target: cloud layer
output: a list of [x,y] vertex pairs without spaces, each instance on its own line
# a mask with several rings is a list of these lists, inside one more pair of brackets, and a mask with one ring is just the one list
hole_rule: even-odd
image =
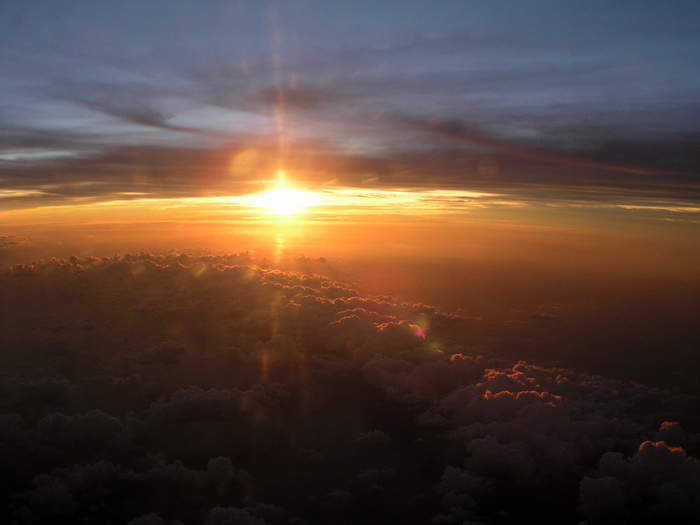
[[0,326],[3,337],[0,430],[2,520],[7,522],[50,523],[219,524],[384,523],[614,523],[697,522],[700,512],[695,499],[700,481],[697,453],[700,441],[687,414],[689,400],[677,394],[631,383],[499,358],[485,346],[475,347],[463,319],[420,304],[399,303],[382,297],[362,297],[350,287],[321,276],[247,267],[245,255],[213,256],[139,254],[104,258],[73,258],[13,267],[0,275]]

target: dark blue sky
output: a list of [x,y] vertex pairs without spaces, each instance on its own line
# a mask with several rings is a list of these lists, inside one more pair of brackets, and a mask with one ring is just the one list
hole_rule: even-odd
[[[693,2],[481,2],[459,1],[423,2],[126,2],[114,3],[74,2],[49,5],[41,2],[4,2],[0,8],[0,178],[5,196],[18,196],[20,191],[43,191],[47,183],[103,181],[109,188],[137,168],[155,178],[161,191],[196,189],[186,170],[213,172],[220,168],[222,156],[202,156],[200,152],[234,152],[253,147],[267,156],[276,155],[313,180],[351,182],[368,174],[381,181],[468,184],[493,177],[495,161],[500,183],[526,180],[543,183],[579,182],[674,187],[695,186],[700,165],[700,4]],[[162,168],[177,161],[178,171]]]

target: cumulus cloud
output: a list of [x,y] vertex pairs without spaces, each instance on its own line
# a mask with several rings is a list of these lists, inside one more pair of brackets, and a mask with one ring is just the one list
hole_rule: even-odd
[[384,432],[380,430],[371,430],[373,431],[363,432],[359,433],[355,439],[357,443],[372,445],[387,443],[391,441],[390,437]]
[[325,277],[249,266],[244,255],[133,254],[104,258],[74,257],[11,267],[0,273],[0,321],[4,338],[0,384],[0,492],[2,519],[9,522],[118,522],[138,524],[271,523],[404,523],[611,522],[621,519],[641,523],[671,519],[691,522],[698,518],[698,435],[686,430],[688,398],[636,384],[495,356],[484,338],[478,351],[469,339],[469,320],[425,306],[360,295],[352,287]]
[[233,507],[221,508],[223,507],[216,507],[210,511],[209,516],[204,525],[265,525],[264,521],[255,517],[250,515],[246,510]]
[[623,454],[616,452],[606,452],[601,459],[599,468],[594,477],[585,477],[581,482],[581,510],[593,519],[601,519],[607,522],[628,523],[650,523],[664,521],[679,523],[697,523],[700,518],[700,503],[697,498],[700,488],[700,464],[696,459],[689,457],[682,448],[669,446],[664,442],[644,441],[632,457],[625,458]]

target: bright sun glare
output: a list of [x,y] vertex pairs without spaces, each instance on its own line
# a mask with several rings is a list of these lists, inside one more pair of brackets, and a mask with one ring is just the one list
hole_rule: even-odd
[[251,195],[248,201],[251,206],[260,208],[269,214],[282,215],[286,216],[306,212],[308,207],[317,204],[319,199],[317,194],[303,191],[290,189],[284,186],[280,186],[272,191]]

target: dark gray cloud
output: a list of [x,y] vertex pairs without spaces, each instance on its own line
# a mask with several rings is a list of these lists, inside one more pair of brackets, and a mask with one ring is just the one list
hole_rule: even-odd
[[688,457],[682,448],[670,447],[663,441],[644,441],[634,455],[626,458],[620,453],[608,452],[601,458],[599,468],[594,477],[585,477],[581,482],[581,509],[591,518],[605,522],[630,523],[651,523],[669,519],[678,523],[691,523],[696,520],[700,509],[696,496],[700,488],[700,463],[694,458]]
[[[612,186],[624,184],[626,179],[620,176],[615,177],[616,173],[634,175],[634,183],[638,188],[649,184],[678,183],[698,183],[694,175],[697,171],[699,159],[697,153],[698,137],[686,136],[667,141],[647,142],[626,138],[606,138],[596,144],[578,150],[568,151],[564,144],[546,144],[545,140],[514,141],[487,134],[468,124],[452,121],[434,121],[423,124],[415,122],[415,126],[423,126],[437,134],[466,145],[488,151],[507,166],[516,161],[520,162],[519,174],[525,179],[529,178],[527,173],[534,168],[543,166],[558,166],[561,171],[567,170],[586,169],[599,172],[600,182],[606,181]],[[589,177],[589,182],[596,180],[594,175]],[[532,164],[523,166],[524,161]]]
[[0,276],[0,328],[3,334],[0,388],[0,493],[3,520],[36,523],[117,521],[138,524],[266,523],[271,524],[386,522],[398,519],[406,523],[624,522],[647,523],[667,519],[691,523],[700,517],[693,495],[697,493],[699,436],[692,402],[687,396],[634,383],[499,357],[498,340],[483,336],[477,343],[470,334],[479,321],[442,313],[428,306],[359,295],[352,287],[323,276],[252,267],[246,254],[213,256],[140,254],[100,258],[58,259],[5,269]]

